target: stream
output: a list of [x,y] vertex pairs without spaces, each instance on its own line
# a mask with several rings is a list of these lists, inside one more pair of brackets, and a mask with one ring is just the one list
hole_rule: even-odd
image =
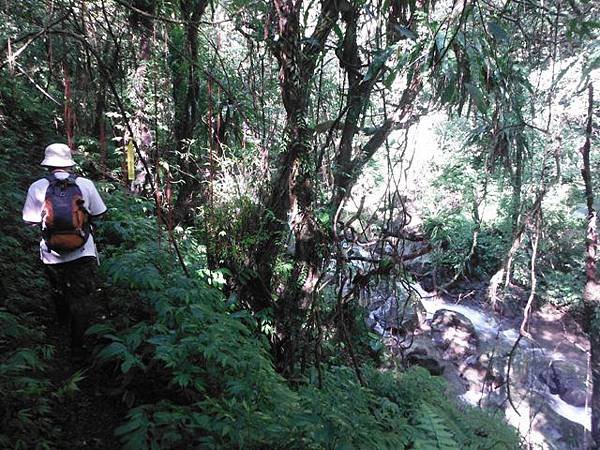
[[[533,339],[522,338],[514,354],[510,376],[507,378],[508,356],[519,335],[518,326],[514,320],[504,319],[496,314],[474,304],[467,305],[454,303],[427,291],[419,283],[410,286],[418,295],[407,296],[404,301],[412,302],[415,309],[414,299],[420,297],[418,302],[424,315],[415,331],[415,342],[427,349],[427,354],[444,365],[444,376],[455,389],[460,399],[473,406],[482,406],[503,410],[509,423],[516,427],[524,437],[530,448],[575,450],[586,448],[591,422],[591,411],[589,407],[589,389],[587,343],[583,334],[571,324],[565,325],[566,319],[557,311],[550,308],[535,312],[530,319],[530,331]],[[464,358],[450,358],[439,352],[439,342],[435,344],[430,326],[436,315],[447,314],[443,310],[455,312],[469,320],[476,333],[477,352]],[[398,306],[398,300],[395,296],[383,295],[373,304],[367,321],[374,330],[385,336],[390,326],[390,314],[396,314],[405,307],[390,307],[392,301]],[[472,375],[491,368],[499,382],[494,388],[490,387],[489,378]],[[508,400],[505,379],[509,378],[512,405]],[[399,321],[404,323],[404,315]],[[483,364],[491,358],[492,362]]]

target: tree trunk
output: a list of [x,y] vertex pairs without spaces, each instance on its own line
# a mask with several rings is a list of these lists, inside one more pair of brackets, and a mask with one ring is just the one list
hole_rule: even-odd
[[[247,283],[246,290],[253,308],[259,310],[273,305],[278,337],[275,347],[278,368],[282,373],[291,374],[298,359],[298,350],[303,341],[302,332],[305,315],[312,298],[316,274],[322,257],[318,254],[316,244],[320,235],[313,211],[314,197],[311,183],[310,156],[312,132],[307,125],[308,104],[311,97],[310,89],[319,57],[325,50],[325,43],[338,17],[337,4],[332,0],[322,0],[320,12],[314,32],[308,39],[304,38],[300,24],[302,2],[290,0],[272,0],[270,31],[276,30],[277,38],[271,36],[268,41],[270,49],[279,64],[279,78],[282,100],[286,113],[286,128],[287,144],[279,162],[279,167],[264,201],[265,210],[260,219],[264,236],[253,256],[255,277]],[[282,243],[288,224],[295,238],[295,261],[291,276],[286,281],[282,294],[276,304],[272,304],[274,264],[282,248]]]
[[[305,45],[299,45],[298,15],[300,2],[294,3],[288,0],[274,0],[274,9],[281,38],[271,47],[280,64],[280,80],[283,102],[287,112],[287,124],[289,143],[280,171],[273,184],[274,188],[266,204],[271,217],[267,223],[268,235],[280,238],[289,219],[295,239],[295,259],[292,273],[276,306],[276,316],[280,326],[280,343],[276,349],[280,371],[288,375],[293,372],[295,363],[309,340],[305,333],[306,314],[313,300],[314,292],[322,270],[323,263],[330,253],[325,238],[325,231],[320,228],[314,216],[314,197],[309,160],[311,131],[306,125],[310,84],[315,70],[317,59],[339,13],[347,26],[340,55],[340,64],[345,69],[349,84],[346,100],[346,116],[343,124],[336,164],[335,190],[329,207],[332,214],[349,194],[365,165],[384,142],[398,121],[408,113],[420,86],[418,71],[413,72],[395,115],[387,119],[353,158],[352,145],[358,129],[358,124],[364,113],[375,85],[385,71],[385,64],[368,67],[374,73],[372,77],[364,76],[357,43],[357,27],[361,10],[349,4],[323,0],[321,14],[313,35]],[[279,249],[271,241],[259,249],[256,256],[257,266],[263,285],[271,288],[272,268]],[[396,38],[387,44],[393,44]]]
[[287,144],[279,163],[279,167],[264,201],[266,212],[263,216],[266,238],[257,248],[254,257],[260,284],[270,292],[273,270],[273,264],[280,249],[277,245],[290,222],[295,233],[302,228],[301,222],[289,221],[288,215],[298,210],[297,196],[299,192],[304,199],[300,204],[300,208],[307,208],[308,215],[312,201],[308,187],[298,183],[299,175],[305,177],[310,149],[311,133],[306,123],[311,84],[318,58],[324,50],[326,40],[337,19],[338,14],[334,0],[322,0],[320,13],[315,31],[309,39],[303,39],[300,27],[300,13],[302,2],[287,0],[273,0],[270,18],[278,35],[276,39],[269,39],[269,47],[279,63],[279,77],[282,100],[286,113],[286,128]]
[[[374,60],[368,68],[366,73],[373,72],[369,78],[361,71],[362,66],[357,43],[357,30],[360,14],[358,5],[342,11],[342,18],[346,25],[342,49],[338,54],[340,66],[345,70],[348,83],[348,91],[346,97],[346,114],[339,146],[336,156],[334,180],[334,192],[330,202],[330,211],[336,212],[345,198],[349,197],[352,189],[365,165],[373,156],[396,126],[409,112],[422,84],[417,66],[408,72],[408,82],[393,117],[386,117],[381,126],[375,129],[366,144],[353,155],[353,143],[359,128],[359,120],[363,117],[375,86],[386,70],[386,65]],[[391,31],[397,27],[398,23],[408,23],[412,17],[413,7],[400,7],[399,2],[393,2],[387,21],[387,47],[406,37]]]
[[[199,53],[198,44],[198,30],[200,20],[208,5],[208,0],[193,1],[186,0],[179,2],[182,17],[185,21],[185,39],[183,53],[188,64],[183,66],[178,62],[172,66],[173,76],[172,84],[175,107],[175,117],[176,123],[174,127],[178,153],[190,152],[190,149],[185,150],[185,141],[194,138],[195,130],[199,120],[198,103],[200,96],[200,82],[198,62]],[[196,198],[204,198],[201,188],[202,173],[197,172],[190,163],[190,158],[182,157],[179,162],[182,170],[184,182],[178,193],[174,207],[174,215],[178,222],[190,219],[190,214]],[[182,86],[186,87],[184,92],[180,91]],[[182,48],[176,50],[182,53]]]
[[[130,21],[139,34],[139,40],[137,56],[138,65],[133,76],[133,83],[135,113],[133,119],[132,130],[134,134],[128,138],[137,141],[137,147],[139,151],[138,158],[143,158],[146,162],[153,143],[153,138],[150,129],[150,123],[146,111],[149,104],[146,86],[149,65],[152,52],[152,40],[154,29],[154,22],[152,18],[132,10]],[[138,160],[135,169],[135,179],[132,184],[132,191],[141,192],[145,187],[151,174],[147,172],[148,164]],[[141,10],[151,15],[154,11],[154,4],[150,2],[139,5]]]
[[516,150],[515,157],[515,168],[512,179],[513,194],[512,197],[512,228],[513,238],[517,236],[520,211],[521,207],[521,199],[523,171],[523,146],[522,137],[519,133],[515,139]]
[[589,97],[588,116],[586,126],[586,140],[580,151],[582,155],[583,165],[581,172],[585,185],[585,193],[588,212],[588,221],[586,237],[586,257],[585,261],[586,281],[583,296],[585,311],[585,328],[589,335],[591,354],[590,360],[593,388],[591,405],[592,409],[592,448],[596,449],[600,448],[600,323],[596,317],[600,303],[600,287],[597,274],[596,259],[600,245],[597,227],[597,214],[593,207],[594,197],[590,161],[591,140],[593,119],[593,85],[589,84]]

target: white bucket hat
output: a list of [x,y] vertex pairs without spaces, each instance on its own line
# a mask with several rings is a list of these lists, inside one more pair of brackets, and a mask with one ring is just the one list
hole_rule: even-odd
[[42,166],[57,167],[70,167],[76,165],[72,157],[70,149],[67,145],[60,143],[55,143],[50,145],[45,148],[45,157],[41,164]]

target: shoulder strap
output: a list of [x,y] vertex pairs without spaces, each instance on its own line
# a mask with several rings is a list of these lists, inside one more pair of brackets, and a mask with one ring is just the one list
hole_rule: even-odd
[[52,184],[56,182],[60,182],[60,181],[69,183],[70,184],[75,184],[76,180],[78,176],[74,174],[69,174],[68,178],[62,179],[59,178],[53,173],[50,174],[44,177],[44,179],[48,180],[50,184]]

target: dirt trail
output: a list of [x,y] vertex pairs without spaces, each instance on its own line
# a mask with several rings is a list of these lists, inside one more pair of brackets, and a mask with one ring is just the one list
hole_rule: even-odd
[[49,318],[43,318],[47,325],[46,333],[49,343],[55,346],[56,350],[47,373],[49,378],[56,389],[63,385],[77,372],[81,373],[83,378],[77,384],[78,389],[70,395],[66,395],[64,399],[55,399],[52,405],[53,415],[53,421],[59,436],[58,440],[59,448],[70,449],[80,449],[113,450],[121,447],[118,440],[114,435],[114,429],[121,424],[126,413],[127,409],[118,397],[109,395],[112,385],[116,383],[114,374],[105,368],[94,366],[91,355],[83,362],[74,363],[69,354],[68,333],[55,322],[51,313]]

